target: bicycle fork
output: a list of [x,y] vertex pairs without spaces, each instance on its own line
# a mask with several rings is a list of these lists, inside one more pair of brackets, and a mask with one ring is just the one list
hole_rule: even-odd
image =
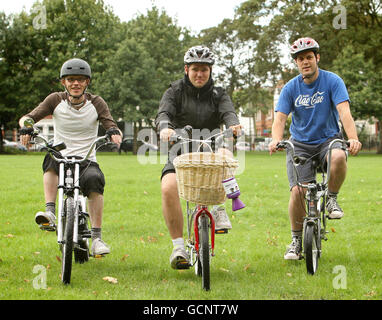
[[207,215],[210,221],[211,227],[211,256],[214,256],[214,252],[215,232],[215,223],[213,218],[210,212],[208,211],[206,206],[198,206],[198,209],[195,216],[194,221],[195,246],[196,252],[200,253],[199,252],[199,217],[202,215]]
[[58,213],[57,236],[57,241],[59,244],[63,244],[63,221],[65,217],[65,205],[64,190],[65,188],[74,190],[73,195],[73,201],[75,206],[74,211],[74,218],[73,239],[74,245],[77,246],[78,244],[78,236],[79,214],[79,193],[80,189],[79,182],[79,164],[75,162],[74,178],[69,167],[65,176],[64,171],[64,163],[59,163],[59,177],[58,194],[59,198],[58,205]]

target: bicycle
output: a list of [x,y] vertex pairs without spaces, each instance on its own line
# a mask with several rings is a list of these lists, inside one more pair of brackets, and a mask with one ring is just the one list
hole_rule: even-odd
[[109,143],[109,136],[105,135],[97,138],[91,145],[88,152],[84,158],[74,157],[64,157],[60,151],[66,148],[64,143],[54,145],[39,134],[39,130],[30,121],[25,123],[25,127],[33,127],[33,132],[31,133],[32,143],[43,144],[43,147],[59,165],[58,192],[58,205],[57,226],[48,224],[39,226],[45,230],[56,231],[59,247],[62,254],[61,265],[61,279],[64,284],[69,284],[71,279],[72,264],[73,254],[76,263],[82,264],[88,261],[90,256],[89,245],[89,238],[91,238],[91,233],[89,229],[89,215],[86,211],[86,205],[87,201],[81,192],[79,183],[80,179],[80,165],[88,160],[97,143],[103,141],[103,145]]
[[[205,140],[186,138],[180,135],[173,136],[170,141],[178,142],[189,144],[191,150],[191,144],[195,143],[199,144],[197,152],[191,152],[180,155],[175,158],[173,162],[176,169],[176,176],[178,185],[179,197],[186,201],[187,221],[187,230],[186,249],[190,258],[190,263],[183,268],[195,267],[195,275],[202,277],[202,288],[207,291],[210,290],[210,269],[211,257],[215,257],[215,233],[228,233],[226,229],[216,231],[214,218],[208,208],[208,205],[215,205],[223,203],[227,196],[236,201],[240,192],[236,183],[235,193],[226,192],[222,185],[222,181],[229,181],[230,186],[235,185],[236,181],[231,181],[235,170],[238,166],[238,161],[212,151],[222,144],[224,137],[228,136],[232,136],[232,130],[228,129]],[[210,152],[200,152],[202,146],[207,146]],[[236,207],[236,210],[243,208],[244,204]],[[194,207],[189,204],[194,203]]]
[[280,141],[277,145],[277,150],[286,149],[290,153],[297,180],[297,185],[306,190],[305,196],[305,209],[307,214],[304,218],[303,227],[303,251],[306,264],[307,272],[312,275],[316,273],[318,266],[318,261],[322,253],[322,240],[327,241],[326,219],[330,219],[326,211],[326,203],[328,192],[328,182],[330,178],[331,156],[334,144],[337,143],[342,143],[342,149],[346,151],[346,147],[350,145],[347,141],[340,139],[335,139],[329,143],[328,152],[328,158],[326,172],[317,158],[318,154],[311,157],[313,159],[312,163],[315,173],[315,177],[319,172],[321,175],[321,181],[315,180],[309,183],[304,184],[298,181],[298,174],[297,167],[304,164],[309,158],[300,157],[295,155],[295,149],[293,143],[288,140]]

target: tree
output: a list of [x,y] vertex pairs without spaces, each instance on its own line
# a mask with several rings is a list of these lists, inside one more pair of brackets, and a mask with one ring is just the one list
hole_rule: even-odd
[[103,94],[115,114],[126,121],[138,122],[140,127],[143,119],[149,125],[153,126],[152,121],[155,117],[161,97],[169,84],[183,75],[183,56],[187,46],[191,39],[188,31],[176,25],[171,18],[164,11],[160,12],[155,6],[144,15],[140,15],[126,24],[126,39],[120,43],[115,54],[106,59],[107,70],[103,73],[101,78],[95,83],[97,90]]
[[[70,58],[77,57],[87,60],[91,66],[95,80],[106,67],[104,62],[107,57],[111,55],[124,36],[122,27],[118,18],[104,5],[103,1],[89,0],[46,0],[35,3],[29,14],[25,12],[8,17],[1,13],[0,22],[2,47],[0,61],[0,90],[2,90],[0,100],[2,122],[16,128],[18,118],[33,108],[49,94],[54,91],[63,89],[58,82],[59,72],[63,62]],[[45,24],[39,25],[36,20],[42,13],[46,17]]]
[[253,119],[254,127],[254,132],[256,136],[256,117],[258,110],[266,114],[273,106],[273,92],[272,88],[264,88],[257,84],[257,86],[253,86],[238,90],[234,92],[233,97],[233,101],[236,107],[242,111],[242,115]]
[[[375,66],[371,60],[366,60],[363,53],[355,53],[353,46],[348,46],[343,49],[340,56],[333,62],[333,70],[341,76],[347,86],[351,102],[352,115],[357,119],[367,119],[371,120],[374,116],[382,124],[382,94],[381,90],[382,86],[382,77],[381,73],[374,72]],[[377,152],[382,154],[382,143],[380,143]],[[380,142],[382,139],[382,133],[380,130]]]
[[229,96],[232,98],[235,90],[245,87],[245,82],[244,78],[248,77],[248,72],[251,67],[250,65],[252,56],[250,52],[251,50],[250,43],[241,41],[237,36],[236,26],[233,20],[228,19],[224,19],[218,26],[202,30],[200,37],[200,41],[214,52],[216,58],[214,69],[217,74],[215,78],[218,84],[222,85],[226,90]]
[[[274,63],[268,58],[278,55],[281,60],[283,53],[280,48],[288,50],[290,43],[300,37],[310,36],[319,42],[321,54],[320,67],[329,70],[339,67],[339,60],[349,54],[343,51],[350,46],[355,54],[362,54],[369,65],[362,66],[363,76],[374,79],[376,74],[382,74],[382,53],[380,49],[382,45],[382,6],[379,0],[342,0],[340,7],[337,1],[327,0],[310,1],[306,0],[291,0],[275,1],[249,0],[241,4],[236,13],[239,36],[243,39],[251,39],[257,42],[256,49],[256,61],[265,61],[260,64],[261,68],[265,67],[272,74],[277,74],[286,82],[285,76],[289,77],[290,73],[284,73],[285,64],[279,63],[275,58]],[[369,117],[373,116],[380,119],[378,108],[370,110],[371,103],[361,103],[361,97],[357,104],[356,114]],[[346,85],[350,88],[355,88],[360,84],[358,75],[347,78]],[[284,56],[291,60],[289,53],[285,51]],[[365,89],[359,96],[364,97]],[[349,60],[348,67],[352,68]],[[377,97],[375,101],[381,101]]]

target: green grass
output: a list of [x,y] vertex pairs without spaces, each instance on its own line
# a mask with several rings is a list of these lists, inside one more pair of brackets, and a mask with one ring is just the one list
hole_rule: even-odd
[[[66,300],[77,299],[181,300],[188,299],[210,300],[295,299],[382,299],[382,276],[380,272],[382,257],[382,218],[380,210],[382,202],[381,174],[382,170],[382,156],[367,154],[349,158],[347,178],[339,196],[340,203],[346,213],[342,221],[328,221],[329,240],[323,243],[323,254],[320,260],[317,274],[313,276],[307,274],[304,261],[283,261],[283,255],[290,240],[290,229],[287,208],[289,194],[285,166],[285,153],[279,153],[271,157],[266,153],[251,153],[246,156],[245,172],[237,177],[242,194],[241,198],[246,205],[245,209],[232,213],[229,201],[227,207],[233,227],[229,234],[216,236],[216,256],[212,259],[211,272],[211,291],[206,292],[201,289],[201,279],[196,277],[193,270],[177,271],[170,268],[169,262],[172,246],[162,215],[159,178],[163,164],[140,165],[133,155],[98,154],[98,161],[106,176],[105,203],[103,226],[103,238],[111,247],[111,254],[101,259],[92,259],[84,265],[73,264],[71,285],[63,286],[60,281],[60,255],[55,234],[39,230],[34,221],[35,212],[44,209],[41,166],[43,155],[0,155],[0,299]],[[40,273],[33,273],[33,268],[38,265],[45,266],[47,274],[47,289],[35,289],[33,284]],[[336,289],[334,284],[339,274],[333,273],[336,266],[342,266],[342,271],[346,271],[346,289]],[[102,279],[108,275],[119,280],[116,285]]]

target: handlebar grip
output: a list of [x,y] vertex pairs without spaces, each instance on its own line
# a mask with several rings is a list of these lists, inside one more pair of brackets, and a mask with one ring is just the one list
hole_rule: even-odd
[[276,148],[278,150],[285,149],[287,148],[287,144],[283,141],[279,141],[281,142],[277,143]]
[[32,136],[34,132],[34,128],[32,127],[25,127],[27,126],[20,128],[19,132],[21,136],[22,135],[28,135]]
[[190,125],[186,125],[182,130],[186,133],[189,138],[193,137],[192,136],[192,133],[193,127]]
[[59,152],[60,151],[66,149],[66,145],[63,141],[62,143],[60,143],[56,145],[52,146],[52,150],[53,148],[54,150]]
[[169,137],[169,142],[178,142],[180,140],[180,136],[178,135],[173,135]]

